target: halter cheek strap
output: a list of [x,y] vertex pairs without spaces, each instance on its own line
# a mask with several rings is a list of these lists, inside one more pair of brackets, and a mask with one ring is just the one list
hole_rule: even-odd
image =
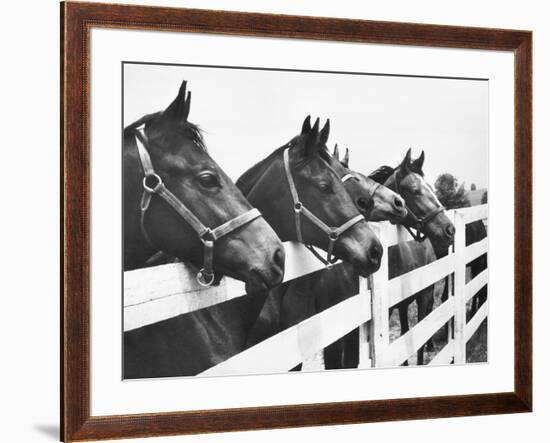
[[289,153],[289,148],[286,148],[283,153],[283,159],[285,171],[293,202],[294,208],[295,229],[298,242],[303,243],[303,238],[301,226],[301,214],[306,217],[328,236],[328,244],[326,260],[321,260],[327,264],[332,264],[337,260],[332,254],[335,243],[341,235],[353,226],[364,219],[363,215],[359,214],[349,220],[339,227],[335,228],[330,227],[304,206],[300,200],[298,194],[292,175],[290,168]]
[[355,178],[351,173],[348,173],[341,178],[342,183],[344,183],[350,179]]
[[[423,242],[428,238],[425,232],[425,228],[427,224],[439,214],[445,211],[444,207],[440,204],[433,210],[425,216],[421,218],[416,215],[405,202],[405,207],[408,211],[408,215],[413,219],[413,227],[403,224],[405,228],[414,239],[416,241]],[[394,180],[395,184],[396,192],[401,195],[399,187],[399,183],[396,175],[394,173]],[[412,230],[415,228],[416,232]]]
[[148,150],[148,140],[142,128],[137,128],[136,133],[136,142],[140,160],[144,172],[143,183],[143,192],[140,204],[140,220],[142,233],[148,242],[153,245],[145,227],[145,216],[150,204],[153,195],[157,195],[171,206],[191,227],[197,234],[203,245],[203,266],[197,274],[198,283],[203,286],[210,286],[214,281],[213,258],[214,242],[224,236],[260,217],[260,212],[254,208],[232,219],[213,229],[206,226],[193,214],[191,210],[169,190],[165,186],[160,176],[155,173]]

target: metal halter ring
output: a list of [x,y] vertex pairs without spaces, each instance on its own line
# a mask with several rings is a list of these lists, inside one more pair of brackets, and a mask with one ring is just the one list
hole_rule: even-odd
[[202,243],[205,244],[207,243],[205,242],[214,242],[215,240],[214,233],[212,229],[208,228],[206,228],[205,232],[199,237]]
[[296,202],[294,206],[294,211],[298,213],[301,212],[303,206],[301,202]]
[[[204,268],[201,268],[197,274],[196,279],[200,286],[205,287],[210,287],[214,281],[215,277],[214,273],[207,273]],[[204,278],[206,275],[207,279],[205,281]]]
[[[157,174],[153,172],[143,177],[143,187],[147,192],[152,193],[156,193],[163,183],[161,177]],[[157,182],[153,187],[151,187],[147,184],[147,180],[150,178],[154,178]]]

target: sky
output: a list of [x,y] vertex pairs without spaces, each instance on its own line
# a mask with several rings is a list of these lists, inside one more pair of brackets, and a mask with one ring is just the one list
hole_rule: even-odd
[[312,122],[319,116],[322,124],[330,117],[331,130],[327,145],[331,150],[336,142],[342,148],[350,148],[350,164],[353,169],[366,174],[383,165],[396,166],[411,146],[414,158],[424,150],[426,157],[424,169],[432,184],[440,173],[450,172],[468,187],[474,182],[480,189],[488,184],[488,144],[489,124],[488,105],[489,81],[478,80],[403,77],[361,74],[299,72],[137,64],[124,64],[124,127],[148,113],[165,109],[175,97],[182,81],[187,79],[187,89],[193,92],[189,120],[203,128],[207,149],[216,162],[235,180],[250,167],[299,133],[305,116],[312,115]]

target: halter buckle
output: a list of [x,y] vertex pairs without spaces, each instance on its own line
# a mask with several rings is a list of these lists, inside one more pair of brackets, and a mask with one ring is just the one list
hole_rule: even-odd
[[296,202],[294,205],[294,210],[296,213],[300,213],[302,210],[303,206],[301,202]]
[[[143,177],[143,187],[147,192],[152,193],[156,193],[160,188],[163,184],[161,177],[157,174],[153,172]],[[156,179],[156,184],[152,185],[148,184],[148,180],[151,179],[152,177],[155,181]]]
[[210,287],[214,281],[215,277],[214,273],[209,273],[203,268],[201,268],[197,274],[196,279],[199,285],[203,287]]

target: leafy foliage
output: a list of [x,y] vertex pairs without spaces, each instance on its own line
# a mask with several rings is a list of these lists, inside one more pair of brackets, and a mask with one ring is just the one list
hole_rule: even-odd
[[449,173],[444,173],[439,176],[435,182],[436,195],[442,204],[446,209],[452,209],[465,207],[469,207],[469,201],[466,194],[464,183],[459,186],[456,177]]

